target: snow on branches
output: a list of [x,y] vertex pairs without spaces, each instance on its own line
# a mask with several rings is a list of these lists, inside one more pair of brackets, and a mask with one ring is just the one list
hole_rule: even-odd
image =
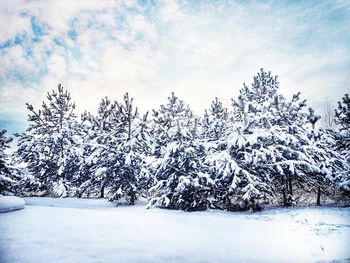
[[349,115],[350,103],[349,96],[345,95],[335,112],[335,118],[340,130],[317,128],[320,117],[311,107],[306,110],[306,100],[301,99],[301,94],[297,93],[289,99],[280,94],[278,78],[262,69],[254,78],[251,85],[244,84],[237,99],[232,99],[232,108],[227,108],[216,98],[202,117],[195,116],[189,106],[172,92],[165,104],[152,111],[151,118],[146,114],[141,117],[132,99],[127,92],[121,101],[113,101],[106,97],[101,100],[97,114],[83,113],[80,120],[75,114],[75,105],[72,101],[69,92],[59,85],[58,89],[47,94],[47,99],[39,110],[27,103],[29,127],[25,133],[18,135],[18,147],[12,158],[24,164],[29,173],[27,176],[9,176],[4,151],[8,141],[1,132],[1,189],[10,188],[24,195],[70,196],[85,197],[107,197],[111,201],[133,204],[142,196],[148,199],[150,206],[189,211],[206,209],[245,210],[260,210],[264,204],[280,204],[286,206],[304,203],[305,196],[314,196],[305,203],[316,202],[321,205],[322,200],[335,199],[334,193],[339,193],[342,199],[350,193],[349,164]]

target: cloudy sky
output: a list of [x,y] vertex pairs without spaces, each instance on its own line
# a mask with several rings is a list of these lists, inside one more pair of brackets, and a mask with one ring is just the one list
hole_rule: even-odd
[[0,126],[12,132],[19,132],[25,129],[27,114],[25,103],[29,102],[38,107],[48,91],[56,88],[58,83],[62,83],[72,94],[79,112],[86,109],[95,112],[100,99],[105,96],[119,100],[126,91],[131,94],[142,111],[157,107],[166,101],[166,97],[173,91],[190,105],[196,113],[201,114],[215,96],[230,107],[230,98],[235,98],[243,82],[251,84],[252,78],[261,67],[279,76],[282,93],[289,97],[300,90],[307,101],[321,113],[325,97],[336,103],[349,90],[350,64],[350,0],[310,1],[150,1],[69,1],[25,1],[1,0],[0,7]]

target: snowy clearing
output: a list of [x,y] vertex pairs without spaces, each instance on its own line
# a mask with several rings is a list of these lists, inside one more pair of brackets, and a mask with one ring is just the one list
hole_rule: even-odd
[[26,209],[11,213],[0,214],[0,262],[106,262],[328,262],[333,260],[343,262],[350,260],[350,208],[332,208],[272,209],[257,213],[234,213],[218,211],[210,211],[189,213],[180,211],[153,209],[146,210],[142,202],[135,206],[123,206],[115,207],[105,200],[64,199],[44,198],[26,198]]
[[13,196],[4,196],[0,195],[0,213],[7,212],[15,211],[16,210],[23,209],[25,204],[25,201],[21,198],[20,198]]

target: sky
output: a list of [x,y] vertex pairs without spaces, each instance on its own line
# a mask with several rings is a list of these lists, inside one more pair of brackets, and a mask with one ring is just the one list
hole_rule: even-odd
[[47,92],[57,88],[58,82],[68,89],[77,105],[77,114],[86,110],[95,113],[101,99],[106,96],[113,100],[121,100],[124,93],[129,92],[142,112],[159,107],[172,92],[189,104],[195,113],[202,114],[214,98],[218,97],[227,107],[231,108],[231,98],[236,98],[243,83],[250,84],[261,67],[279,77],[281,93],[288,97],[300,91],[304,99],[321,114],[326,99],[335,104],[349,90],[350,62],[350,0],[296,1],[187,1],[179,0],[157,1],[119,1],[91,0],[31,1],[1,0],[0,8],[0,128],[12,132],[23,132],[27,124],[26,101],[38,109],[45,98]]

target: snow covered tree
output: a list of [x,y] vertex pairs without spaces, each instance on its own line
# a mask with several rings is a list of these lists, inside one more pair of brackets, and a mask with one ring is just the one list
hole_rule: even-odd
[[347,161],[348,167],[339,177],[339,186],[343,193],[343,195],[349,199],[350,193],[350,98],[348,94],[345,94],[341,101],[338,102],[338,107],[335,111],[335,121],[338,126],[340,131],[336,134],[336,138],[337,142],[336,146],[334,147],[336,151],[338,151],[345,159]]
[[109,98],[105,97],[101,101],[99,105],[97,115],[93,115],[85,111],[82,115],[82,124],[84,131],[84,142],[82,148],[84,153],[83,154],[84,158],[81,159],[79,165],[79,174],[80,182],[79,195],[94,196],[98,196],[104,199],[106,185],[108,180],[105,178],[106,174],[101,173],[95,174],[94,168],[97,166],[99,161],[102,165],[105,161],[97,157],[101,148],[98,146],[107,144],[110,139],[111,134],[114,128],[118,125],[118,121],[114,118],[117,105],[116,101],[112,102]]
[[205,152],[199,140],[198,120],[193,115],[188,106],[187,106],[172,93],[171,97],[168,97],[168,105],[161,105],[160,110],[154,112],[154,128],[156,132],[162,140],[154,139],[157,146],[155,153],[156,159],[152,168],[158,181],[155,186],[150,189],[151,198],[148,206],[155,206],[164,208],[177,209],[188,211],[206,209],[208,205],[208,198],[210,191],[213,187],[213,182],[208,174],[202,172],[203,160]]
[[193,118],[193,114],[188,105],[185,105],[185,103],[172,93],[170,97],[168,97],[168,103],[165,105],[161,105],[159,110],[153,110],[153,118],[152,123],[150,128],[150,132],[152,136],[152,151],[154,156],[159,157],[161,154],[161,149],[167,145],[171,140],[171,138],[169,138],[167,133],[169,129],[175,127],[178,122],[180,126],[186,126],[191,119]]
[[317,189],[317,205],[321,205],[321,194],[328,196],[332,196],[335,190],[339,189],[339,182],[342,182],[344,171],[348,165],[343,157],[335,150],[337,143],[337,137],[339,137],[339,133],[336,129],[326,128],[316,129],[315,124],[321,117],[315,114],[313,109],[309,108],[309,112],[306,116],[308,121],[311,125],[312,129],[307,131],[307,135],[311,142],[310,146],[305,149],[307,154],[311,155],[312,159],[321,171],[315,179],[313,185],[308,189]]
[[205,111],[204,117],[202,123],[203,137],[209,139],[214,140],[218,140],[224,136],[227,128],[228,117],[228,113],[227,108],[223,107],[222,103],[217,99],[219,98],[215,98],[215,100],[211,102],[211,107],[210,109]]
[[[339,171],[341,167],[336,162],[330,161],[331,153],[323,152],[319,142],[315,142],[308,137],[307,122],[311,123],[313,127],[319,118],[310,108],[309,114],[303,111],[307,101],[300,99],[300,93],[294,95],[291,102],[278,93],[279,85],[276,77],[272,77],[270,73],[261,70],[255,78],[252,87],[244,86],[237,101],[233,101],[234,111],[237,121],[241,121],[242,125],[238,130],[238,135],[233,136],[233,142],[231,142],[231,155],[241,169],[257,175],[254,179],[255,184],[260,186],[261,190],[253,192],[273,200],[273,194],[277,194],[282,197],[283,205],[293,205],[297,200],[295,190],[303,194],[310,189],[317,189],[320,181],[327,177],[335,177],[335,170]],[[328,167],[324,164],[329,161]]]
[[211,174],[215,176],[216,189],[213,200],[212,205],[218,208],[232,210],[243,210],[248,209],[257,210],[261,209],[261,204],[265,202],[273,200],[273,194],[270,175],[267,171],[272,168],[262,166],[262,164],[269,161],[272,157],[269,148],[264,148],[264,144],[271,142],[271,134],[270,130],[277,118],[268,116],[271,114],[271,104],[276,103],[281,97],[277,94],[278,86],[277,77],[272,77],[271,74],[262,70],[255,78],[251,88],[244,84],[237,101],[233,99],[233,107],[232,116],[234,124],[231,125],[230,131],[227,136],[210,149],[206,158],[206,163],[210,168]]
[[317,122],[321,117],[322,116],[317,115],[314,113],[314,109],[311,108],[311,107],[307,110],[309,110],[309,115],[308,113],[307,119],[311,124],[312,125],[312,129],[315,129],[315,126]]
[[335,114],[336,122],[339,126],[340,124],[340,129],[345,130],[349,130],[350,128],[350,98],[348,94],[345,94],[341,101],[338,102],[338,107],[335,111]]
[[133,107],[133,99],[126,93],[122,104],[117,102],[112,103],[106,98],[101,102],[97,116],[91,116],[88,118],[91,125],[90,137],[88,138],[89,154],[86,161],[89,166],[88,170],[90,174],[89,179],[81,187],[86,188],[96,187],[100,189],[100,197],[104,197],[104,191],[108,190],[109,201],[119,201],[123,198],[129,204],[133,205],[137,199],[147,187],[148,179],[148,171],[146,168],[146,159],[148,143],[147,116],[140,120],[137,109]]
[[8,137],[6,137],[6,130],[2,130],[1,132],[0,130],[0,194],[3,194],[11,189],[11,184],[14,184],[13,179],[11,179],[12,175],[11,174],[11,169],[9,166],[9,157],[7,153],[6,154],[6,149],[9,149],[9,144],[12,140],[12,138]]
[[239,109],[231,113],[230,119],[226,108],[223,108],[221,103],[216,98],[211,105],[211,110],[206,111],[203,121],[203,134],[205,143],[202,144],[206,150],[205,158],[203,167],[210,175],[214,180],[213,188],[210,198],[210,207],[218,209],[237,210],[244,210],[249,209],[256,210],[260,210],[260,203],[267,194],[262,194],[268,192],[267,184],[262,181],[257,175],[256,171],[244,169],[244,164],[238,164],[241,160],[237,158],[238,152],[237,143],[242,144],[245,139],[242,133],[242,126],[240,122],[243,122],[243,118],[239,114]]
[[335,119],[336,123],[339,127],[340,132],[338,134],[338,141],[337,150],[343,154],[349,163],[350,163],[350,98],[348,94],[345,94],[343,98],[342,97],[342,102],[338,101],[338,107],[335,111]]
[[[0,132],[0,193],[9,190],[17,194],[28,195],[95,197],[108,197],[110,201],[124,201],[132,205],[142,195],[149,197],[149,206],[190,211],[211,208],[231,210],[261,210],[263,203],[280,203],[287,206],[305,202],[306,198],[316,197],[317,205],[327,198],[335,199],[340,195],[341,200],[350,200],[350,99],[348,93],[343,97],[335,112],[335,121],[338,127],[328,128],[316,128],[320,118],[311,107],[306,111],[306,102],[298,92],[290,100],[279,93],[279,83],[276,76],[261,69],[249,86],[244,84],[237,99],[232,101],[232,111],[228,111],[216,97],[202,119],[195,117],[189,106],[172,93],[165,104],[153,112],[153,119],[149,121],[146,114],[141,118],[129,94],[125,94],[121,103],[103,98],[95,115],[85,112],[79,124],[74,113],[75,105],[71,100],[70,94],[59,85],[57,90],[47,94],[47,99],[38,111],[28,103],[29,117],[29,127],[25,133],[18,135],[18,147],[12,158],[17,162],[26,164],[23,169],[16,169],[9,164],[5,151],[10,140],[5,135],[5,131]],[[24,169],[28,171],[29,175],[24,175]]]
[[217,144],[212,148],[208,147],[207,155],[205,159],[205,162],[215,182],[214,196],[211,200],[211,207],[233,211],[250,209],[254,211],[260,210],[263,203],[271,199],[273,195],[269,185],[269,178],[255,162],[259,158],[255,156],[258,152],[253,150],[250,146],[254,139],[248,136],[244,136],[241,127],[237,126],[234,131],[228,137]]
[[77,132],[78,124],[74,113],[75,105],[71,100],[70,93],[59,84],[57,90],[47,94],[47,102],[44,101],[40,110],[36,111],[31,104],[26,104],[29,111],[29,126],[27,133],[19,135],[18,147],[16,155],[19,160],[26,163],[29,171],[33,177],[28,177],[26,182],[21,182],[24,188],[22,192],[28,192],[31,194],[63,197],[69,195],[69,191],[78,167],[80,138]]
[[310,191],[317,189],[317,205],[321,205],[321,195],[332,198],[333,200],[338,198],[339,192],[349,193],[350,187],[349,173],[345,172],[350,170],[349,164],[341,153],[337,152],[337,148],[339,133],[336,129],[326,128],[328,129],[314,129],[308,132],[308,136],[312,143],[306,150],[307,154],[311,155],[314,161],[319,168],[320,172],[314,181],[313,185],[310,185]]

